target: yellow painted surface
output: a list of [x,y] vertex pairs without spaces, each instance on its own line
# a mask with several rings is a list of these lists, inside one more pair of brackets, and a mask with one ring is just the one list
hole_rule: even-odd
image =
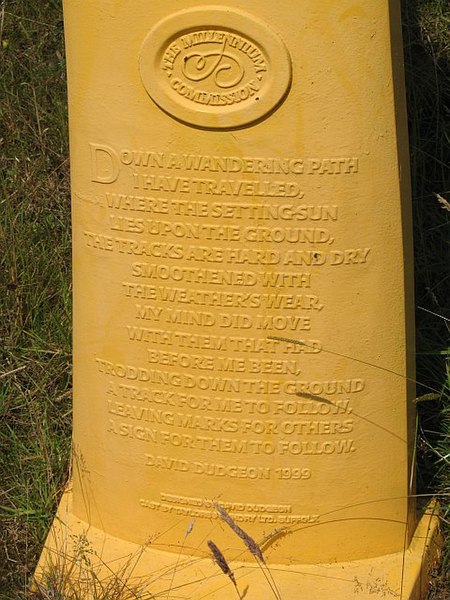
[[[42,577],[41,567],[45,564],[50,573],[71,573],[73,584],[69,590],[88,600],[95,600],[92,590],[109,589],[112,597],[146,597],[144,589],[156,598],[184,598],[190,600],[229,600],[238,597],[231,581],[203,551],[200,557],[158,550],[157,536],[143,547],[114,537],[95,527],[90,527],[73,515],[71,492],[64,495],[53,527],[46,544],[46,553],[37,572],[38,579]],[[409,547],[402,551],[373,558],[346,562],[293,565],[273,564],[261,567],[250,554],[241,548],[222,548],[235,579],[239,595],[247,600],[273,599],[292,600],[303,598],[318,600],[369,600],[391,598],[418,600],[425,598],[429,579],[428,574],[435,562],[442,544],[434,508],[431,504],[420,520]],[[113,592],[125,585],[123,596],[113,596]],[[179,538],[181,543],[186,532],[181,532]]]
[[[204,557],[208,538],[235,557],[243,542],[219,518],[212,502],[218,502],[253,539],[266,541],[266,563],[288,567],[356,561],[402,553],[414,534],[413,478],[411,474],[413,399],[412,265],[406,129],[401,67],[402,55],[397,1],[314,0],[265,2],[235,0],[209,6],[193,1],[65,0],[65,12],[70,104],[74,266],[74,517],[125,543],[139,545],[156,536],[158,551]],[[183,533],[194,522],[188,540]]]

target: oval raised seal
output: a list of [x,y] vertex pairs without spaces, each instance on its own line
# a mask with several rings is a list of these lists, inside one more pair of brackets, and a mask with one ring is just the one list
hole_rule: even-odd
[[205,6],[179,11],[158,22],[151,30],[143,42],[140,55],[139,65],[142,81],[149,95],[159,107],[174,117],[190,125],[216,129],[235,128],[250,124],[266,116],[282,102],[289,88],[291,80],[291,61],[284,43],[270,27],[252,15],[237,10],[215,6]]

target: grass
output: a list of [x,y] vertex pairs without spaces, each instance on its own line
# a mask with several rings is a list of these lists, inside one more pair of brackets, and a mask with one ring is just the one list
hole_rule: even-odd
[[[448,299],[450,287],[449,255],[449,231],[450,213],[442,207],[436,194],[445,199],[450,200],[450,77],[450,7],[444,0],[408,0],[404,5],[405,28],[404,34],[414,218],[417,379],[422,382],[447,392],[447,398],[418,403],[419,431],[417,446],[418,468],[418,492],[439,491],[443,511],[443,523],[447,539],[441,572],[437,575],[430,592],[430,600],[448,600],[450,596],[449,562],[450,558],[449,533],[450,501],[450,411],[448,397],[450,386],[449,344],[450,318]],[[418,396],[426,393],[426,389],[418,387]]]
[[0,131],[1,146],[0,189],[0,539],[0,599],[25,598],[25,589],[51,518],[66,474],[70,442],[71,328],[70,305],[70,246],[67,129],[62,22],[59,2],[35,2],[8,1],[2,3],[0,19],[1,28]]
[[140,557],[140,553],[128,559],[117,571],[113,573],[106,569],[107,575],[100,577],[98,568],[94,564],[97,558],[86,537],[80,536],[73,540],[74,550],[73,557],[70,561],[64,556],[56,557],[43,578],[37,585],[37,589],[32,594],[30,600],[85,600],[89,595],[96,600],[153,600],[154,596],[150,592],[146,591],[144,583],[130,583],[134,568]]
[[[62,14],[59,0],[3,0],[0,7],[0,50],[2,71],[0,81],[0,519],[0,600],[24,600],[28,583],[68,474],[71,417],[70,292],[70,233],[67,131]],[[450,62],[450,10],[445,0],[407,0],[404,9],[404,30],[413,183],[416,262],[417,348],[418,380],[435,388],[450,390],[448,304],[450,276],[448,269],[449,243],[448,229],[450,214],[435,194],[450,202],[449,150]],[[418,438],[419,492],[438,492],[442,500],[445,526],[450,521],[450,403],[443,398],[419,402],[419,434]],[[450,548],[444,556],[444,567],[433,583],[430,600],[450,599]],[[417,395],[426,394],[425,387]]]

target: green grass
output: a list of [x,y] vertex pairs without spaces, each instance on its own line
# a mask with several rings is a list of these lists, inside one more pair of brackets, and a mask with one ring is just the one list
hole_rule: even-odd
[[[449,352],[450,312],[450,237],[449,232],[450,212],[444,209],[436,195],[450,201],[450,8],[445,0],[408,0],[404,5],[404,35],[414,215],[417,379],[422,382],[443,391],[441,400],[419,402],[418,469],[418,493],[439,492],[443,513],[443,521],[447,542],[442,568],[433,584],[429,599],[444,600],[450,598],[449,562],[450,558],[449,532],[450,504],[450,406],[449,402],[450,378]],[[418,395],[425,394],[428,390],[419,386]]]
[[5,1],[1,7],[0,151],[0,496],[0,597],[6,599],[25,597],[24,591],[54,510],[66,474],[70,440],[71,331],[70,302],[70,244],[67,130],[62,19],[59,2],[35,2]]
[[[0,600],[19,600],[27,597],[26,588],[68,473],[71,416],[70,211],[63,35],[60,0],[3,0],[0,10],[0,291]],[[405,47],[414,201],[416,264],[417,346],[418,380],[448,393],[450,386],[450,375],[448,370],[450,273],[448,268],[450,215],[434,194],[450,201],[449,151],[450,61],[450,10],[444,0],[409,0],[405,5]],[[444,511],[444,525],[450,518],[450,403],[444,394],[440,400],[423,401],[419,406],[420,420],[418,446],[419,491],[423,493],[439,492]],[[436,579],[431,595],[434,600],[450,598],[450,580],[443,569]],[[450,549],[444,558],[444,567],[450,567]]]

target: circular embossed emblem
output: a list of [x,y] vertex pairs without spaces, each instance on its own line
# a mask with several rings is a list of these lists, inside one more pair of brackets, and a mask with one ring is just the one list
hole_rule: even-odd
[[148,93],[158,106],[176,118],[194,126],[219,129],[239,127],[247,125],[268,115],[282,100],[288,91],[291,80],[291,65],[288,51],[279,37],[266,25],[251,15],[238,11],[216,6],[180,10],[160,22],[150,31],[142,46],[139,64],[142,81]]

